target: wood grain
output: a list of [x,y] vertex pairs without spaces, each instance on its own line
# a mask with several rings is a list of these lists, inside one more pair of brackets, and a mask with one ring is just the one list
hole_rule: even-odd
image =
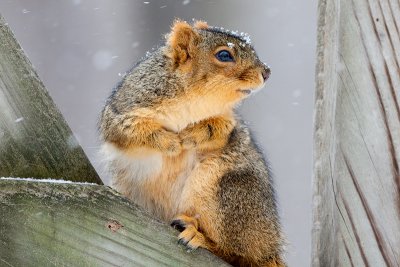
[[0,176],[28,177],[61,179],[102,183],[64,119],[52,100],[23,51],[4,20],[0,14]]
[[60,184],[40,182],[0,180],[0,246],[0,266],[230,266],[204,249],[201,249],[188,253],[183,245],[178,245],[178,232],[171,227],[153,219],[146,213],[108,187],[98,185],[78,184]]
[[319,0],[319,9],[315,107],[314,180],[313,249],[312,262],[313,266],[400,266],[400,108],[400,41],[399,37],[400,21],[400,6],[398,0]]

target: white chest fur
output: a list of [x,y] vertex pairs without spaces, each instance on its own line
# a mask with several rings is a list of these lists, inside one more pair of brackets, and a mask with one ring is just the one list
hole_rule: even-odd
[[138,149],[128,154],[119,150],[111,144],[103,144],[103,152],[106,156],[109,163],[113,178],[112,183],[112,187],[141,206],[154,215],[166,221],[171,220],[177,213],[182,200],[181,194],[184,190],[188,178],[191,172],[198,162],[197,153],[194,151],[183,151],[179,156],[173,157],[164,156],[159,152],[142,149]]
[[[130,153],[123,152],[111,144],[105,143],[102,147],[102,152],[107,163],[112,165],[107,168],[113,172],[123,172],[130,175],[130,179],[135,179],[139,181],[146,178],[157,175],[162,169],[163,161],[162,154],[153,151],[149,152],[144,149],[139,149]],[[112,175],[116,177],[115,173]]]

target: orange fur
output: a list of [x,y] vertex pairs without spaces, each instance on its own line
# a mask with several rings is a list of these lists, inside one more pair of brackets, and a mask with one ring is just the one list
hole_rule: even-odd
[[158,150],[166,153],[169,155],[175,155],[181,153],[181,141],[177,134],[166,130],[162,126],[162,125],[155,120],[147,118],[138,118],[134,119],[127,119],[120,125],[121,133],[115,140],[112,140],[115,145],[121,149],[130,151],[135,149],[137,147],[144,147]]
[[199,37],[198,35],[188,23],[184,21],[176,20],[171,28],[171,32],[168,37],[167,42],[172,49],[168,54],[175,62],[177,66],[181,66],[185,64],[191,57],[196,51],[196,44]]
[[215,150],[224,147],[228,141],[228,137],[230,133],[233,129],[236,123],[231,114],[226,116],[212,117],[201,121],[197,123],[190,125],[183,130],[179,135],[182,141],[182,145],[184,149],[196,148],[201,151]]
[[195,20],[194,26],[195,28],[200,29],[206,29],[210,27],[208,25],[207,22],[199,20],[197,20],[196,22]]

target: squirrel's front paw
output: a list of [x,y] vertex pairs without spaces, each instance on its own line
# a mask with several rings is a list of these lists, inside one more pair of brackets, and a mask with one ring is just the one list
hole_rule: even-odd
[[162,152],[170,156],[172,156],[180,154],[182,150],[181,140],[177,134],[162,129],[162,130],[156,132],[152,134],[152,139],[154,139],[156,143],[156,147]]
[[202,125],[195,125],[197,124],[190,126],[183,130],[179,135],[182,141],[182,145],[184,149],[189,149],[194,148],[203,143],[209,140],[211,136],[210,131],[208,127],[199,127]]

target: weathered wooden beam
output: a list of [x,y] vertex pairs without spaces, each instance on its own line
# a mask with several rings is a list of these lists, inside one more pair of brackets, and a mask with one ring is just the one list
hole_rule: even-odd
[[32,177],[41,178],[51,177],[55,179],[66,179],[74,181],[83,181],[101,183],[100,179],[81,148],[64,119],[52,100],[23,51],[4,20],[0,14],[0,176]]
[[0,179],[0,266],[178,266],[230,266],[207,251],[202,249],[188,253],[182,245],[178,245],[177,231],[166,225],[152,218],[126,199],[107,187],[93,184],[55,183]]
[[319,0],[319,8],[315,111],[314,178],[313,250],[312,266],[400,266],[400,107],[400,5],[398,0]]

